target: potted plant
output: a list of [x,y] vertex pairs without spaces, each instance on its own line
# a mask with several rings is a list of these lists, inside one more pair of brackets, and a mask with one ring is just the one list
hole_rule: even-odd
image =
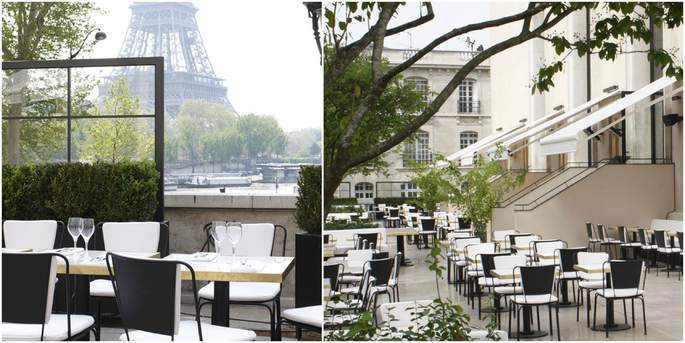
[[295,220],[299,228],[306,233],[296,233],[295,266],[296,281],[295,279],[296,292],[295,307],[301,307],[321,304],[321,293],[322,285],[321,272],[322,250],[321,233],[322,229],[321,202],[321,166],[301,166],[298,182],[298,194],[296,206]]

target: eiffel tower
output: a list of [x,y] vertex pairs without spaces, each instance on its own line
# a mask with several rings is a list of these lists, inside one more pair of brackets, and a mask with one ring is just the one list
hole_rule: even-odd
[[[191,2],[135,2],[130,6],[132,13],[127,32],[119,53],[119,57],[145,57],[164,56],[165,112],[173,118],[177,115],[183,102],[190,99],[222,104],[231,108],[231,104],[227,97],[227,89],[223,84],[223,80],[216,76],[205,49],[195,16],[197,9]],[[154,82],[151,68],[129,67],[125,68],[116,68],[109,80],[121,77],[125,78],[131,94],[139,98],[142,109],[150,109],[154,107]]]

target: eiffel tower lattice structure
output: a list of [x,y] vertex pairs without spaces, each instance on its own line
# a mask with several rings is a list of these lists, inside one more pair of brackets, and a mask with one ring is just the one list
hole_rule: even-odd
[[[198,9],[190,2],[135,2],[130,7],[132,13],[126,35],[119,52],[119,57],[145,57],[160,56],[164,57],[164,90],[165,112],[173,118],[177,115],[183,102],[191,99],[221,104],[233,108],[227,97],[227,89],[223,84],[223,80],[216,76],[206,51],[195,16]],[[127,67],[114,69],[110,76],[110,80],[122,77],[126,80],[131,94],[140,99],[141,108],[150,109],[154,107],[154,81],[151,67]]]

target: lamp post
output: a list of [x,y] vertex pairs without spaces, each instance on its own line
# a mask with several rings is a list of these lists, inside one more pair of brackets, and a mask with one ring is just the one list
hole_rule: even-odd
[[322,2],[302,2],[307,9],[309,17],[312,21],[312,28],[314,37],[318,50],[320,54],[320,65],[322,62],[322,49],[320,40],[319,27],[319,21],[321,17],[322,7]]
[[96,42],[99,41],[103,40],[107,38],[107,35],[98,28],[96,28],[87,33],[80,45],[80,46],[76,52],[72,53],[70,47],[70,55],[69,59],[71,60],[75,58],[81,51],[84,46],[85,43],[88,38],[93,32],[97,31],[97,32],[94,37]]

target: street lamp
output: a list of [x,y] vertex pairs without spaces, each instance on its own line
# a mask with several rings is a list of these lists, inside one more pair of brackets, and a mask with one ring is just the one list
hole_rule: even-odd
[[81,51],[86,41],[90,35],[92,33],[96,31],[98,31],[97,32],[94,37],[96,42],[101,41],[107,38],[107,35],[98,28],[96,28],[87,33],[87,34],[84,38],[77,51],[73,53],[71,53],[71,47],[70,50],[70,55],[69,59],[71,60],[75,58]]
[[312,28],[314,37],[318,50],[320,54],[320,63],[322,63],[322,49],[320,40],[319,29],[319,21],[321,17],[322,6],[322,2],[303,2],[303,3],[307,9],[309,17],[312,21]]

